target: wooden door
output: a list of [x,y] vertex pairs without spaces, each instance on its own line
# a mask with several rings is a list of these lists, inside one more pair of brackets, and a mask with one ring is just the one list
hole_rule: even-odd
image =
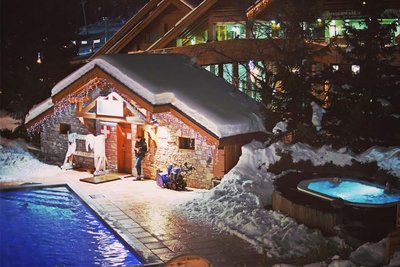
[[118,171],[124,173],[132,173],[132,134],[131,125],[129,124],[118,124],[117,129],[117,159]]
[[218,149],[214,150],[214,159],[213,172],[214,176],[219,177],[223,177],[225,174],[225,153],[224,149]]

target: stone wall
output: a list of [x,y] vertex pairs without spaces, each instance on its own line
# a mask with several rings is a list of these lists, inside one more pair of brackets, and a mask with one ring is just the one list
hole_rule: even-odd
[[[173,163],[177,166],[182,166],[186,162],[195,168],[190,174],[185,176],[189,187],[200,188],[212,188],[213,170],[215,160],[214,158],[216,147],[207,143],[207,140],[197,132],[182,122],[170,113],[156,114],[157,119],[160,124],[158,127],[148,125],[146,126],[140,126],[132,125],[132,148],[133,150],[137,128],[143,129],[144,135],[148,145],[148,152],[145,157],[142,164],[143,172],[145,176],[152,179],[156,178],[157,170],[164,171],[169,163]],[[67,134],[60,134],[60,123],[70,124],[70,132],[75,132],[83,135],[90,134],[89,130],[74,116],[76,110],[72,109],[56,120],[52,124],[45,127],[41,134],[41,151],[46,160],[60,165],[63,163],[68,146]],[[108,169],[115,171],[118,169],[117,146],[117,123],[108,123],[111,127],[111,134],[106,140],[106,153],[109,165]],[[179,148],[179,137],[184,137],[194,139],[194,149],[185,149]],[[93,168],[93,158],[80,156],[75,156],[79,166],[87,168]],[[77,140],[77,151],[85,151],[85,145],[83,140]],[[98,121],[95,126],[96,131],[96,135],[101,134],[101,126],[104,124]],[[132,151],[132,173],[136,174],[134,150]]]
[[114,171],[117,171],[118,167],[117,166],[117,124],[115,123],[104,123],[97,121],[96,124],[96,135],[104,134],[102,132],[102,127],[105,125],[109,126],[110,128],[111,133],[105,141],[105,150],[108,163],[107,169]]
[[[149,146],[149,151],[146,156],[146,159],[143,163],[144,173],[152,178],[156,176],[156,171],[159,170],[163,171],[166,170],[168,163],[173,163],[179,166],[187,162],[189,166],[193,165],[196,169],[186,176],[188,186],[196,188],[211,188],[213,176],[213,165],[214,161],[213,156],[216,147],[207,143],[206,139],[197,132],[186,125],[170,113],[164,113],[162,114],[157,114],[156,117],[160,125],[148,131],[154,131],[153,134],[144,134]],[[179,137],[184,137],[194,139],[195,146],[194,149],[183,149],[179,148]]]
[[[67,134],[60,133],[60,123],[70,125],[70,133],[75,132],[76,133],[85,135],[90,133],[86,127],[75,116],[75,109],[71,108],[68,112],[58,118],[52,123],[46,126],[41,133],[40,137],[41,143],[41,153],[43,158],[48,161],[56,164],[61,165],[64,161],[65,157],[68,147],[68,138]],[[79,165],[86,167],[93,166],[93,158],[83,157],[75,157]],[[83,150],[85,146],[81,140],[77,140],[77,150]]]

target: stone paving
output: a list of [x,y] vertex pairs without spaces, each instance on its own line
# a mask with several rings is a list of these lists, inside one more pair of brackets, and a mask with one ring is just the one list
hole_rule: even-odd
[[204,222],[197,221],[189,218],[175,208],[177,203],[181,203],[193,197],[193,192],[180,192],[159,188],[153,180],[135,181],[131,178],[127,178],[102,184],[93,184],[81,182],[76,178],[59,178],[53,179],[42,179],[29,182],[39,182],[43,184],[55,184],[66,183],[122,237],[145,261],[145,265],[154,266],[162,266],[168,261],[180,255],[196,255],[204,257],[211,262],[213,266],[270,266],[274,263],[257,252],[250,244],[235,236],[214,230]]

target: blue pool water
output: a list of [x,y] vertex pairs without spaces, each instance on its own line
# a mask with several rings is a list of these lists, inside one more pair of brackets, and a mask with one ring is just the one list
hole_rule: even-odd
[[65,187],[48,187],[43,189],[11,191],[0,192],[0,266],[38,266],[42,267],[49,266],[80,266],[84,267],[97,266],[131,266],[143,264],[139,258],[122,243],[116,237],[76,196]]
[[340,198],[346,201],[359,204],[376,205],[383,205],[392,204],[400,201],[400,196],[399,192],[394,193],[385,193],[383,187],[376,185],[352,179],[341,179],[338,181],[331,179],[316,179],[314,180],[310,180],[304,181],[299,184],[299,189],[303,191],[305,188],[323,196],[328,196],[334,198]]

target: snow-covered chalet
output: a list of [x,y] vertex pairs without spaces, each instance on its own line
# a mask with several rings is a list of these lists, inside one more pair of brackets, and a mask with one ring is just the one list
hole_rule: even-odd
[[[143,163],[143,170],[146,177],[154,180],[158,170],[165,170],[168,163],[193,165],[195,169],[187,178],[188,186],[200,188],[211,188],[214,177],[221,177],[236,164],[241,153],[241,145],[263,136],[264,128],[258,104],[253,100],[223,80],[200,67],[189,57],[177,54],[118,54],[100,56],[80,68],[55,85],[49,98],[31,109],[25,120],[28,131],[33,134],[40,134],[40,149],[44,157],[54,162],[62,162],[66,154],[68,143],[68,133],[77,133],[79,137],[90,134],[97,135],[105,134],[105,146],[108,168],[112,171],[129,174],[134,172],[134,155],[133,146],[137,135],[144,136],[148,146],[148,151]],[[83,140],[77,140],[75,159],[81,168],[93,166],[93,155],[86,150]]]

